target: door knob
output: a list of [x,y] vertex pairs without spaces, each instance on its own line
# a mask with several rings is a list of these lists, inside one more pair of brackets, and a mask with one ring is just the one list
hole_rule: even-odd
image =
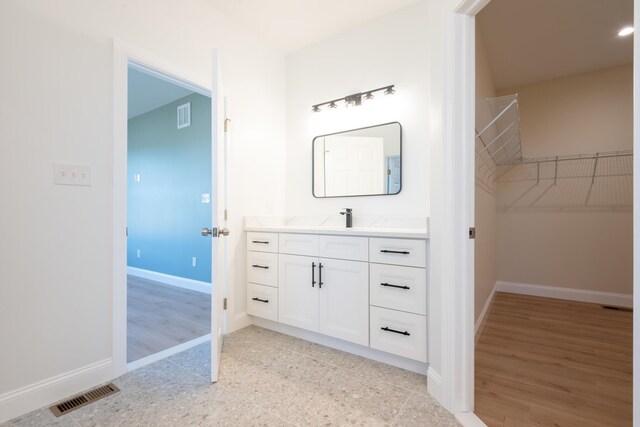
[[230,232],[229,229],[225,227],[226,228],[219,229],[215,227],[211,229],[204,227],[201,231],[202,236],[206,236],[205,237],[210,235],[214,237],[227,236],[231,233]]

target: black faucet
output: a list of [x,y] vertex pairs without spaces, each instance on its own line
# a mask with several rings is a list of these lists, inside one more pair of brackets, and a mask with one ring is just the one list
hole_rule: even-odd
[[341,215],[346,215],[346,228],[352,228],[353,224],[352,209],[350,208],[345,208],[345,211],[340,212]]

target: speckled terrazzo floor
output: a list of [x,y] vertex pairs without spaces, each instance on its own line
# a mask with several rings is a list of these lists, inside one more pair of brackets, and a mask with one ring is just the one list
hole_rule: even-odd
[[252,326],[226,336],[219,382],[211,385],[208,379],[210,367],[208,344],[204,344],[164,360],[131,372],[115,380],[121,392],[56,419],[46,407],[5,424],[12,426],[185,426],[192,425],[265,426],[314,425],[421,426],[458,426],[457,421],[427,394],[425,377],[417,374],[257,327]]

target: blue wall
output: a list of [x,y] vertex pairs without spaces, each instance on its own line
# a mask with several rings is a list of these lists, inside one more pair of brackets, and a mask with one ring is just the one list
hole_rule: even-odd
[[[202,193],[209,193],[213,199],[211,189],[211,111],[210,98],[196,93],[128,120],[128,246],[127,253],[129,266],[206,282],[211,282],[211,238],[202,237],[200,231],[203,226],[211,227],[211,204],[202,204]],[[176,119],[176,107],[191,101],[191,126],[177,130]],[[197,256],[197,266],[192,268],[192,259]],[[140,182],[135,182],[135,174],[140,174]],[[141,257],[136,256],[139,248]]]

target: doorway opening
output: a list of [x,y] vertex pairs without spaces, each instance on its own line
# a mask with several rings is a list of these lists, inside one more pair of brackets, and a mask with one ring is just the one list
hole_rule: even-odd
[[632,412],[633,197],[633,39],[617,33],[634,22],[633,0],[616,1],[603,10],[598,0],[564,1],[493,0],[476,15],[475,54],[476,102],[475,175],[475,413],[488,425],[630,425]]
[[211,323],[212,241],[201,235],[201,228],[212,224],[212,202],[217,196],[212,184],[212,105],[210,93],[198,87],[165,75],[134,62],[129,62],[127,73],[128,88],[127,147],[127,240],[126,244],[127,286],[127,338],[126,361],[129,370],[145,365],[210,340]]

